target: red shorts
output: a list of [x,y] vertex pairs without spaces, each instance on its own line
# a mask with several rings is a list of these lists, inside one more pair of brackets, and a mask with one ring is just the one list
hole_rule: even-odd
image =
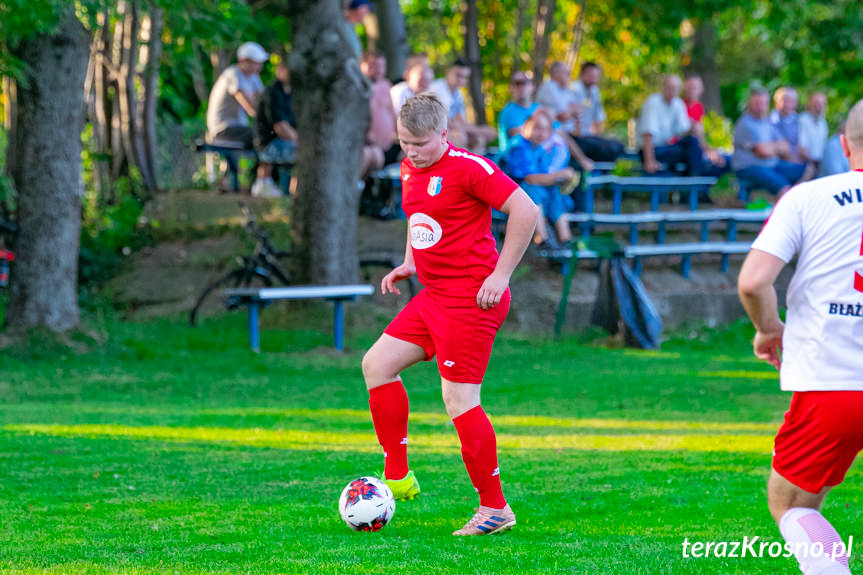
[[773,468],[783,477],[798,487],[810,493],[818,493],[826,486],[834,486],[841,483],[854,460],[863,447],[863,391],[812,391],[794,393],[784,422],[775,438]]
[[383,332],[392,337],[418,345],[424,349],[427,361],[436,355],[440,376],[452,382],[481,384],[487,368],[495,336],[509,310],[511,297],[508,289],[500,303],[492,309],[484,310],[470,299],[446,300],[430,296],[425,289],[417,294],[399,313]]

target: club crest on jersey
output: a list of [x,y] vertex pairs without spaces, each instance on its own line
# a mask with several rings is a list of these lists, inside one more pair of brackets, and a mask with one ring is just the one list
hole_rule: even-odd
[[432,176],[430,179],[427,191],[429,195],[433,197],[438,195],[441,191],[442,183],[442,177]]

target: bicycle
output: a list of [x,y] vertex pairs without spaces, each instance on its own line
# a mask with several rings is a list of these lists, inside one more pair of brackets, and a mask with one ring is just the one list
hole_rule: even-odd
[[240,208],[245,220],[243,226],[247,234],[255,240],[255,246],[252,254],[248,256],[241,256],[237,258],[238,267],[206,286],[197,299],[189,315],[189,324],[194,327],[197,323],[197,317],[200,310],[211,296],[218,293],[221,289],[231,287],[272,287],[274,280],[283,285],[290,285],[290,274],[279,265],[279,260],[289,256],[290,252],[277,250],[270,241],[268,236],[257,224],[254,214],[245,202],[240,202]]

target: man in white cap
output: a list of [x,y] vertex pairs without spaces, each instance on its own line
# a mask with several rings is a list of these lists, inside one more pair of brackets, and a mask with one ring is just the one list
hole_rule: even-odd
[[[265,88],[259,75],[264,63],[269,60],[269,55],[258,43],[246,42],[237,49],[238,63],[225,69],[216,81],[210,94],[207,112],[207,131],[210,140],[225,140],[239,142],[246,148],[253,148],[253,132],[248,118],[255,116],[256,101]],[[234,163],[231,169],[236,169],[236,158],[229,157],[227,162]]]

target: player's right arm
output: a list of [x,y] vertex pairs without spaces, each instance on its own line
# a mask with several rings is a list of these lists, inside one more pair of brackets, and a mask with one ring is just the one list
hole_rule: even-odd
[[404,262],[395,268],[382,279],[381,286],[382,294],[393,293],[400,295],[400,291],[395,284],[399,281],[410,278],[416,273],[416,269],[413,257],[410,239],[410,226],[408,226]]
[[743,264],[738,279],[738,291],[740,299],[756,330],[753,346],[756,357],[766,361],[779,370],[781,363],[782,337],[784,330],[784,325],[779,316],[776,292],[774,287],[774,283],[786,262],[774,255],[757,249],[752,249]]

